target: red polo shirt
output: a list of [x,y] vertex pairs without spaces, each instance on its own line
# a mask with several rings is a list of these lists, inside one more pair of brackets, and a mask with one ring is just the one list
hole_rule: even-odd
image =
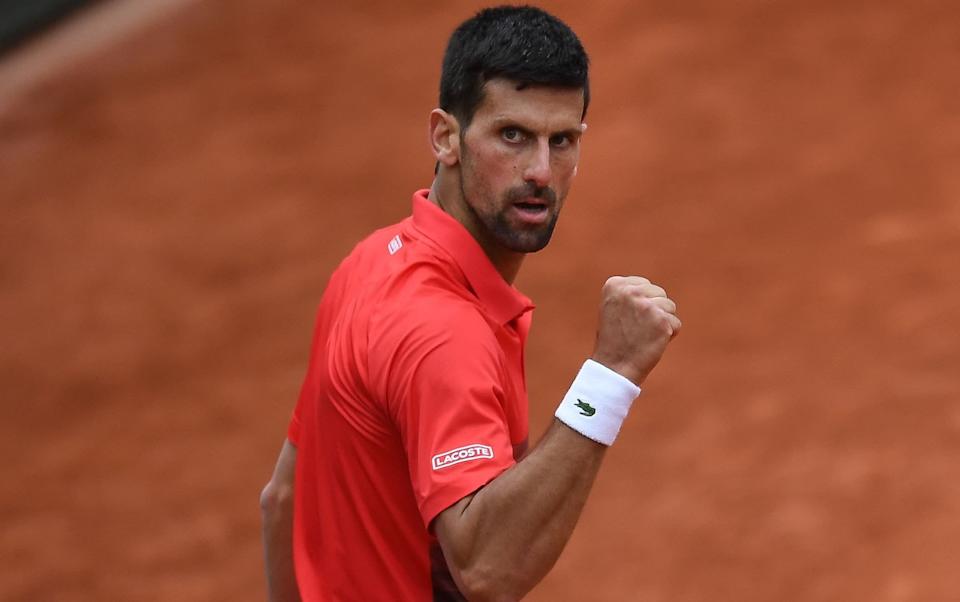
[[319,308],[308,370],[287,436],[297,447],[294,546],[297,577],[304,602],[340,600],[375,601],[460,600],[429,526],[438,513],[480,488],[515,463],[524,450],[528,435],[527,400],[523,366],[523,350],[533,307],[529,300],[504,281],[467,229],[427,199],[427,189],[413,194],[413,216],[376,232],[360,243],[333,273]]

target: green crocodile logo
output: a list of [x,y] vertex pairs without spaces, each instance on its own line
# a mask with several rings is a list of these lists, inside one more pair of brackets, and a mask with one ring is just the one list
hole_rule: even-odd
[[579,408],[582,415],[589,417],[593,416],[597,410],[588,403],[583,401],[578,398],[575,406]]

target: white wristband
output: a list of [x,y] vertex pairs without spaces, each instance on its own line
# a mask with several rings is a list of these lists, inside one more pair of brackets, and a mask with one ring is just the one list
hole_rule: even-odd
[[641,391],[632,381],[599,363],[589,359],[586,360],[555,413],[556,418],[577,432],[599,443],[609,446],[614,442],[633,402]]

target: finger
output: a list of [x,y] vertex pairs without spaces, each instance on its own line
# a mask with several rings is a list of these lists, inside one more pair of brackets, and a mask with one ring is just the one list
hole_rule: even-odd
[[672,313],[663,313],[669,325],[670,329],[670,336],[671,340],[676,337],[679,333],[681,329],[682,323],[678,317]]
[[629,286],[642,285],[651,282],[646,278],[638,276],[613,276],[607,279],[606,284],[612,284],[622,286]]
[[667,295],[666,291],[661,287],[649,282],[641,284],[628,286],[628,288],[631,293],[637,296],[652,298],[657,297],[666,297]]
[[664,296],[662,297],[656,297],[650,298],[650,303],[651,303],[665,312],[672,315],[675,315],[677,310],[677,305],[673,300]]

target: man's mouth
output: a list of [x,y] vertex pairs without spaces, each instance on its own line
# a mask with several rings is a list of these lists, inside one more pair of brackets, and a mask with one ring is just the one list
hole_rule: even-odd
[[526,211],[537,212],[542,211],[547,209],[546,202],[526,201],[515,203],[515,205],[520,209]]
[[514,188],[507,197],[516,220],[520,223],[532,227],[540,227],[548,223],[551,219],[552,209],[556,203],[556,196],[553,190],[548,187],[538,188],[531,185]]
[[527,198],[513,204],[516,212],[521,221],[533,225],[541,225],[547,221],[549,214],[549,210],[548,203],[542,200],[534,198]]

